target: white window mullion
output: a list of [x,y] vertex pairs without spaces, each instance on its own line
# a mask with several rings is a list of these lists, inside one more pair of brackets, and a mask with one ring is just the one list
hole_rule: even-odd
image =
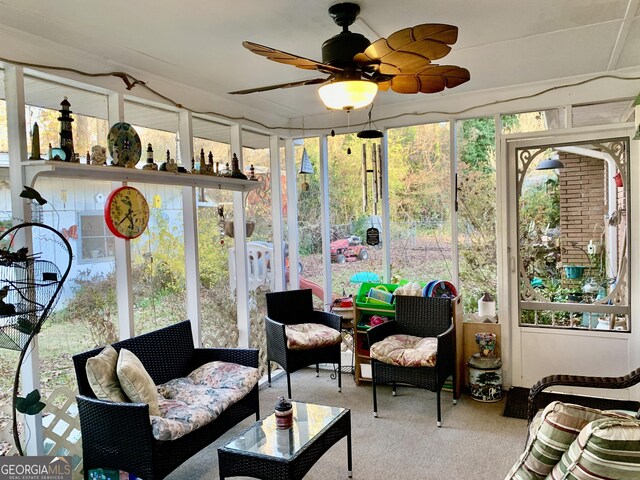
[[[185,283],[186,291],[192,293],[186,306],[188,319],[190,319],[195,347],[201,347],[201,311],[198,233],[197,209],[196,202],[197,196],[196,187],[182,187],[182,200],[184,235],[185,269]],[[180,153],[182,164],[186,169],[190,170],[190,160],[193,154],[193,136],[192,115],[190,111],[183,110],[179,112],[179,125]]]
[[[27,141],[26,137],[24,76],[22,67],[6,66],[4,73],[4,82],[7,118],[13,120],[7,122],[9,153],[9,167],[12,213],[14,224],[23,220],[28,222],[31,218],[27,201],[19,196],[23,185],[31,185],[26,181],[22,163],[27,157]],[[40,389],[40,364],[38,337],[36,336],[32,341],[27,352],[22,369],[20,394],[24,396],[35,389]],[[42,414],[24,416],[24,421],[27,432],[26,455],[32,456],[44,454],[43,443]],[[33,247],[30,229],[22,229],[24,234],[22,238],[15,238],[18,243],[26,247],[32,252]]]
[[296,177],[297,177],[294,146],[292,137],[285,140],[285,155],[287,195],[288,253],[289,263],[289,289],[298,289],[300,285],[298,268],[299,260],[298,214],[298,205]]
[[[239,331],[239,347],[248,347],[250,344],[250,315],[249,300],[248,277],[248,261],[245,225],[246,221],[245,208],[246,194],[239,192],[233,192],[233,207],[234,237],[236,269],[237,323]],[[236,154],[239,161],[239,168],[243,170],[242,130],[240,125],[236,124],[231,126],[231,154]]]
[[389,184],[388,177],[389,168],[388,163],[389,154],[388,141],[388,129],[385,127],[381,141],[381,149],[382,161],[380,162],[382,183],[381,188],[381,210],[382,216],[381,223],[382,231],[381,233],[382,241],[383,282],[391,283],[391,256],[390,241],[391,241],[390,228]]
[[324,305],[324,309],[328,311],[331,307],[332,289],[331,263],[330,230],[329,182],[328,161],[328,139],[326,135],[322,135],[319,139],[320,143],[320,176],[321,210],[321,231],[322,247],[323,269],[324,295],[325,300]]
[[458,226],[458,213],[457,209],[458,205],[457,197],[458,193],[457,188],[457,180],[458,166],[457,157],[458,153],[457,146],[457,125],[455,119],[451,119],[449,128],[450,130],[450,156],[449,160],[450,166],[450,217],[451,221],[450,232],[452,241],[451,246],[452,270],[452,282],[460,291],[459,264]]
[[281,291],[285,290],[285,280],[284,267],[285,263],[283,245],[284,245],[282,209],[282,189],[280,179],[281,168],[280,161],[279,136],[275,135],[270,135],[270,173],[271,183],[270,187],[271,195],[271,208],[274,262],[271,266],[274,277],[274,285],[275,291]]
[[[134,334],[134,315],[130,240],[126,240],[121,238],[116,237],[114,241],[116,281],[116,291],[118,314],[119,336],[120,340],[131,338]],[[122,94],[115,93],[108,96],[108,119],[110,127],[116,123],[124,121],[124,100]],[[112,182],[112,190],[126,184],[126,182]]]

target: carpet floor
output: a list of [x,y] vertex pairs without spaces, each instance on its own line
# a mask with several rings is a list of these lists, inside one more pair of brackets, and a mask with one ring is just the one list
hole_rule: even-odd
[[[506,399],[493,403],[478,402],[463,394],[457,404],[453,406],[451,392],[442,392],[442,428],[436,426],[435,394],[422,389],[399,387],[397,397],[392,396],[391,387],[383,386],[378,388],[378,404],[379,418],[374,418],[372,411],[371,385],[367,383],[356,386],[350,374],[342,374],[342,393],[337,392],[337,381],[329,378],[329,371],[321,370],[320,377],[316,378],[314,369],[305,369],[291,374],[293,400],[345,407],[351,409],[353,452],[353,478],[359,480],[453,480],[502,480],[524,448],[527,426],[524,420],[502,416]],[[186,462],[169,476],[166,480],[210,480],[219,478],[217,462],[217,449],[253,423],[253,417],[244,421]],[[311,480],[347,479],[346,438],[336,444],[314,465],[305,478]],[[271,412],[278,396],[286,394],[286,378],[282,376],[260,392],[261,413],[264,417]]]

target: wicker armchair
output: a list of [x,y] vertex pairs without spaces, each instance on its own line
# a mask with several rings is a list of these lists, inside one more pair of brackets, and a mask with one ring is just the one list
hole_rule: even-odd
[[398,296],[396,300],[396,308],[395,321],[387,322],[370,329],[367,334],[370,347],[392,335],[401,334],[423,337],[437,337],[437,359],[434,367],[411,367],[395,365],[371,358],[374,416],[378,417],[376,392],[378,385],[391,383],[393,387],[393,395],[396,396],[396,384],[408,384],[436,392],[437,414],[437,426],[441,426],[440,392],[448,376],[453,375],[453,404],[457,403],[458,394],[455,379],[455,347],[454,328],[451,312],[451,299],[445,298]]
[[287,379],[288,397],[292,399],[290,374],[300,369],[313,364],[316,364],[316,376],[319,376],[319,363],[330,363],[337,364],[338,391],[341,392],[341,358],[340,343],[324,347],[305,350],[293,350],[287,347],[287,337],[285,333],[285,327],[289,325],[309,323],[321,324],[334,329],[339,332],[341,328],[341,317],[331,313],[313,310],[312,293],[310,289],[266,293],[267,311],[265,322],[267,345],[267,370],[269,387],[271,383],[271,361],[278,363],[286,373]]
[[[153,437],[148,404],[140,403],[122,403],[98,400],[89,385],[85,366],[88,359],[97,355],[103,348],[93,350],[74,355],[73,360],[80,394],[77,398],[82,435],[84,479],[88,479],[90,469],[107,468],[132,473],[145,480],[156,480],[164,478],[177,467],[238,423],[252,414],[259,420],[259,396],[257,384],[245,397],[227,408],[213,421],[176,440],[160,441]],[[164,383],[175,378],[183,377],[203,364],[217,360],[258,368],[258,349],[194,348],[190,321],[185,321],[155,331],[112,344],[118,352],[122,348],[128,349],[138,357],[156,384]]]
[[544,377],[531,387],[529,392],[527,414],[529,424],[534,417],[538,410],[555,400],[564,400],[570,403],[575,403],[601,409],[614,409],[637,410],[640,419],[640,402],[634,401],[626,401],[599,397],[543,393],[546,388],[559,385],[564,386],[609,389],[624,389],[640,383],[640,367],[627,375],[620,377],[601,377],[566,375],[552,375]]

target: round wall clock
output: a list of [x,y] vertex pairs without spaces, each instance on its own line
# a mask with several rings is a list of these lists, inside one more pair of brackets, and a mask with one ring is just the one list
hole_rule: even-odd
[[111,232],[117,237],[127,239],[131,239],[139,237],[145,230],[148,224],[149,218],[149,206],[143,194],[135,188],[128,186],[124,186],[116,189],[110,193],[105,204],[104,212],[106,224]]
[[134,168],[141,157],[142,147],[141,141],[136,131],[130,124],[124,122],[120,122],[113,125],[109,130],[107,141],[109,152],[115,165]]

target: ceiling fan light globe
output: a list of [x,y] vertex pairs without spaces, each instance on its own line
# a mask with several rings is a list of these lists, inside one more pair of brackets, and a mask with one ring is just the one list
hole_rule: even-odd
[[326,84],[320,87],[318,91],[320,97],[325,106],[330,109],[343,110],[350,110],[365,107],[372,103],[377,93],[378,89],[377,84],[371,81],[365,80],[345,80],[343,81],[338,81]]

